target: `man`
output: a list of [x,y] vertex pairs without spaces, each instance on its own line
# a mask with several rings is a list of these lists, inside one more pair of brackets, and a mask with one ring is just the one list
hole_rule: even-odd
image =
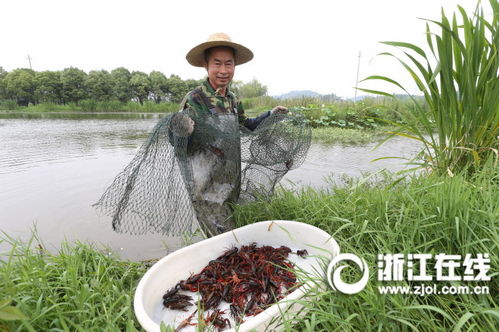
[[249,49],[231,41],[227,35],[219,33],[211,36],[208,41],[193,48],[185,57],[192,65],[206,68],[208,76],[201,86],[189,92],[182,103],[181,111],[164,117],[156,125],[133,159],[106,190],[95,206],[112,217],[112,228],[118,232],[141,234],[151,232],[178,236],[193,231],[199,225],[207,236],[214,236],[234,228],[231,205],[240,201],[250,201],[258,197],[271,194],[277,183],[290,169],[298,167],[303,162],[311,142],[311,130],[299,116],[270,115],[274,113],[287,113],[287,108],[279,106],[254,119],[246,118],[242,105],[229,88],[236,66],[251,60],[253,55]]
[[189,184],[194,208],[199,222],[204,232],[209,236],[213,236],[229,230],[235,226],[231,216],[232,212],[231,205],[236,202],[239,197],[241,176],[240,149],[240,141],[238,135],[240,125],[252,131],[265,119],[274,113],[286,114],[288,110],[281,105],[255,118],[246,118],[243,107],[229,87],[234,75],[235,67],[249,61],[253,58],[253,53],[247,48],[239,44],[232,42],[229,36],[223,33],[215,33],[209,37],[207,41],[191,49],[186,56],[187,61],[193,66],[206,68],[208,78],[201,85],[188,93],[181,105],[183,114],[188,115],[187,122],[183,127],[189,137],[188,157],[193,180]]
[[[235,66],[248,62],[253,58],[253,53],[247,48],[239,44],[232,42],[229,36],[223,33],[215,33],[208,38],[208,41],[197,46],[190,50],[186,57],[187,61],[192,65],[198,67],[204,67],[207,71],[208,76],[203,85],[189,92],[182,103],[182,108],[196,112],[209,112],[213,114],[221,114],[234,113],[238,115],[240,123],[249,129],[254,130],[261,121],[273,113],[280,113],[284,114],[288,112],[287,108],[280,106],[275,107],[272,111],[263,113],[260,117],[253,119],[249,119],[245,116],[242,103],[238,102],[237,98],[229,89],[235,70]],[[190,120],[189,134],[193,132],[194,122]]]

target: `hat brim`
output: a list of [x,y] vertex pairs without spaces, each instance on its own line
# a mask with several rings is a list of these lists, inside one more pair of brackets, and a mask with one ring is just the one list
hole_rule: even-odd
[[219,47],[224,46],[233,48],[235,52],[235,65],[239,65],[245,63],[249,61],[253,58],[253,54],[251,50],[242,45],[233,42],[225,41],[208,41],[200,44],[193,48],[187,53],[186,58],[189,63],[194,66],[199,67],[205,67],[205,58],[204,54],[207,49],[214,47]]

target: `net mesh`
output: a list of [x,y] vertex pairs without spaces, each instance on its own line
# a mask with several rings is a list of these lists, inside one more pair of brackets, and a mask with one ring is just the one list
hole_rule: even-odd
[[[112,226],[115,231],[133,234],[156,233],[176,236],[193,232],[199,228],[209,237],[234,228],[231,204],[251,202],[258,197],[270,197],[280,179],[290,170],[300,166],[304,160],[311,142],[311,131],[302,115],[274,114],[264,119],[253,132],[240,124],[236,114],[188,114],[179,111],[160,120],[132,160],[114,180],[94,206],[99,210],[112,217]],[[195,121],[194,130],[189,136],[189,118]]]

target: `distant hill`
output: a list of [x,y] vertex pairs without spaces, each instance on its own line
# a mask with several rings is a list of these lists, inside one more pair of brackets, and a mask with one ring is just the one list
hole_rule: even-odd
[[[356,101],[360,101],[366,98],[382,99],[387,97],[371,94],[369,95],[362,95],[358,96],[355,98],[348,98],[348,100],[356,102]],[[394,94],[394,98],[400,100],[406,100],[411,98],[409,95],[405,94]],[[424,99],[422,95],[413,95],[411,96],[417,100],[420,99]]]
[[360,101],[366,98],[371,97],[371,98],[373,97],[375,98],[379,96],[367,95],[361,95],[359,96],[355,97],[357,98],[351,97],[353,98],[348,98],[348,100],[356,102],[356,101]]
[[321,97],[322,95],[314,91],[308,90],[295,90],[278,96],[274,96],[275,98],[280,99],[289,99],[305,97]]

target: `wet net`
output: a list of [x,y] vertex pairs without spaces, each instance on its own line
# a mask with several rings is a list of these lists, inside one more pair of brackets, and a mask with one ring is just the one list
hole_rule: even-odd
[[[112,217],[112,226],[115,231],[130,234],[158,233],[166,235],[180,235],[200,229],[209,237],[235,228],[232,218],[232,204],[251,202],[258,198],[271,196],[278,182],[289,171],[300,166],[304,161],[311,142],[311,131],[301,114],[273,114],[263,120],[253,131],[239,124],[238,116],[234,114],[206,114],[200,115],[177,112],[160,120],[133,159],[114,180],[94,206],[99,210]],[[189,115],[194,121],[194,131],[189,135]]]

